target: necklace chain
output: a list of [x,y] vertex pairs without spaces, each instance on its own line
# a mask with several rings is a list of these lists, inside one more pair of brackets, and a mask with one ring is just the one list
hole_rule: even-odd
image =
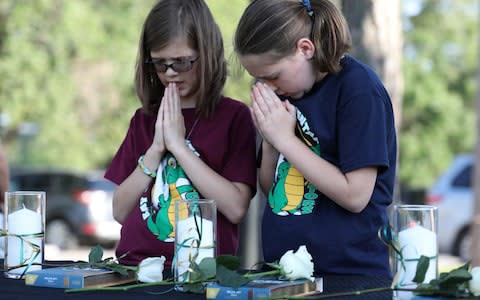
[[186,140],[190,140],[191,135],[195,128],[199,120],[199,117],[197,116],[189,132],[186,137]]

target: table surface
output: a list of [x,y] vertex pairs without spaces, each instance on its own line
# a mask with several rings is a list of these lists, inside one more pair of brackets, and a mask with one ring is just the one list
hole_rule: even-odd
[[[195,294],[179,292],[173,290],[173,286],[163,286],[143,288],[137,288],[126,291],[98,291],[74,293],[65,293],[65,289],[39,287],[29,286],[25,285],[24,280],[10,279],[6,279],[2,271],[0,275],[0,299],[10,300],[45,299],[51,300],[66,299],[120,299],[151,299],[162,300],[173,299],[186,300],[205,299],[205,294]],[[385,287],[390,286],[391,280],[384,277],[379,277],[332,275],[323,276],[324,288],[324,294],[361,290],[372,288]],[[430,298],[414,296],[410,293],[405,292],[399,293],[394,297],[391,291],[383,291],[357,296],[336,297],[332,299],[380,300],[391,299],[408,300],[412,299],[425,300]],[[55,262],[49,261],[49,264],[64,264],[72,262]],[[0,265],[3,266],[3,260],[0,260]]]

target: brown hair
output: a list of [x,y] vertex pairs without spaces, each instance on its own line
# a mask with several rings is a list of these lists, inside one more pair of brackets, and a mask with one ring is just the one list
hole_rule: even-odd
[[208,7],[203,0],[160,0],[151,10],[144,23],[140,39],[136,65],[135,82],[136,91],[145,112],[152,114],[157,112],[165,90],[155,71],[153,65],[144,63],[150,58],[150,52],[159,50],[168,45],[168,43],[179,37],[185,37],[190,47],[199,53],[197,72],[199,83],[198,99],[196,105],[196,112],[202,116],[207,117],[213,112],[221,97],[227,74],[227,67],[224,52],[223,41],[220,30],[213,17]]
[[309,15],[301,0],[253,0],[245,10],[240,20],[235,34],[234,43],[235,52],[240,55],[250,55],[269,54],[273,60],[277,60],[293,54],[296,48],[296,44],[299,39],[309,37],[315,45],[315,51],[313,62],[317,71],[334,73],[340,71],[340,58],[351,48],[351,37],[347,22],[341,12],[329,0],[310,0],[313,10],[313,16]]

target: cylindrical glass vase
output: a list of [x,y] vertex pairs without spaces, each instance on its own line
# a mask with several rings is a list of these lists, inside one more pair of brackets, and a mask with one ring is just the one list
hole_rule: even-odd
[[187,201],[183,200],[176,201],[175,206],[175,252],[173,261],[175,285],[176,289],[181,291],[183,284],[194,280],[192,270],[196,269],[195,265],[199,265],[204,258],[214,258],[216,254],[216,237],[217,215],[216,202],[213,200],[199,199],[201,200],[191,200]]
[[4,273],[6,278],[20,279],[24,277],[25,273],[35,270],[41,269],[44,258],[45,207],[46,203],[46,193],[39,191],[16,191],[5,193],[4,226],[7,236],[5,246]]
[[402,255],[395,253],[395,273],[398,274],[398,286],[416,287],[417,283],[413,282],[416,274],[418,262],[421,256],[426,256],[429,260],[429,265],[422,283],[427,283],[438,277],[438,243],[437,238],[438,216],[438,212],[436,207],[428,205],[398,205],[394,207],[394,228],[398,242],[398,247]]

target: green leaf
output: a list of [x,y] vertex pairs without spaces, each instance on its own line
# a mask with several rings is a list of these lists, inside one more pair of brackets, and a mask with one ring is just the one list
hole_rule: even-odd
[[202,281],[203,281],[207,278],[206,277],[201,270],[200,271],[199,265],[194,262],[191,262],[188,272],[189,272],[189,277],[188,275],[189,281],[195,282]]
[[450,271],[449,273],[442,273],[446,275],[439,277],[438,281],[438,285],[441,287],[446,287],[454,285],[455,286],[466,282],[473,278],[472,277],[469,271],[461,268]]
[[452,273],[450,272],[455,272],[460,270],[464,270],[469,271],[470,269],[470,262],[468,262],[464,264],[449,272]]
[[423,255],[419,258],[416,271],[415,276],[412,281],[418,284],[418,283],[422,283],[425,279],[425,276],[428,269],[429,268],[430,260],[429,258]]
[[89,263],[97,263],[102,261],[103,254],[103,250],[101,246],[97,245],[93,247],[92,247],[89,254]]
[[[415,290],[414,293],[418,295],[431,295],[448,297],[459,298],[471,298],[471,294],[468,290],[468,282],[472,277],[469,271],[470,265],[468,263],[448,272],[444,272],[439,275],[438,279],[433,279],[428,283],[419,284]],[[421,269],[420,265],[417,269]]]
[[220,284],[224,286],[235,287],[239,287],[249,282],[250,280],[237,272],[229,269],[227,268],[223,265],[217,265],[217,279],[219,283]]
[[215,258],[208,257],[203,259],[202,260],[198,266],[201,272],[205,275],[206,279],[214,278],[216,275],[216,262]]
[[240,261],[239,257],[228,255],[220,255],[222,256],[218,256],[216,260],[217,264],[217,269],[219,265],[223,266],[228,269],[231,270],[238,270],[240,266]]

